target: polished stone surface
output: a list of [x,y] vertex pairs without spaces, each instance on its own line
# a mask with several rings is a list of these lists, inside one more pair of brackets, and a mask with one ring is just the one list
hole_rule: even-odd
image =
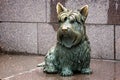
[[91,62],[91,67],[93,70],[93,74],[89,75],[75,74],[74,76],[68,77],[61,77],[60,75],[56,74],[48,74],[44,73],[42,68],[37,68],[36,65],[41,62],[43,61],[43,57],[41,56],[35,56],[31,55],[27,56],[19,55],[0,55],[0,78],[3,80],[120,80],[120,76],[119,78],[120,72],[120,63],[119,61],[105,60],[92,59]]
[[11,21],[15,22],[13,21],[18,22],[46,22],[46,1],[44,0],[0,0],[0,21]]
[[102,58],[107,59],[114,59],[114,29],[113,25],[86,25],[86,31],[90,41],[91,45],[92,53],[91,51],[91,56],[94,58],[99,58],[104,59]]
[[120,0],[109,0],[109,4],[108,15],[108,24],[120,24]]
[[45,55],[51,47],[55,45],[57,41],[56,37],[56,33],[53,27],[49,24],[39,23],[38,26],[38,47],[37,45],[39,53],[37,54],[40,54]]
[[37,24],[35,23],[0,23],[0,47],[4,50],[6,51],[19,52],[32,53],[37,54]]
[[0,79],[3,78],[11,76],[16,74],[21,73],[25,71],[26,71],[36,68],[36,65],[41,62],[43,61],[43,57],[32,55],[23,55],[25,56],[21,55],[0,55]]
[[115,28],[115,32],[116,30],[115,35],[116,35],[115,38],[115,45],[116,47],[115,46],[116,50],[116,55],[115,53],[116,59],[119,59],[120,61],[120,25],[116,25]]

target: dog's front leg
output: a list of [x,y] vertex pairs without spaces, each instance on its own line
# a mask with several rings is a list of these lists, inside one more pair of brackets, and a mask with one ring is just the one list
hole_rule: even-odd
[[69,76],[73,75],[73,72],[71,68],[67,66],[63,66],[65,67],[62,67],[62,71],[61,71],[60,75],[65,76]]

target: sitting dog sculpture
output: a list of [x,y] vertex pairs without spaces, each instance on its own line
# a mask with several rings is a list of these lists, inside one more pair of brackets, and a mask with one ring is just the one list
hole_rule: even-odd
[[[85,74],[89,74],[93,72],[92,71],[90,68],[90,51],[91,53],[90,43],[86,34],[85,21],[87,17],[88,13],[88,7],[87,5],[81,8],[80,10],[74,11],[66,9],[62,4],[58,3],[56,7],[58,16],[59,24],[59,28],[57,32],[57,41],[56,46],[52,47],[48,52],[45,58],[45,61],[43,65],[44,69],[44,72],[49,73],[60,73],[60,75],[65,76],[69,76],[73,75],[73,73],[77,71],[78,72]],[[37,66],[41,66],[41,63],[40,65]]]

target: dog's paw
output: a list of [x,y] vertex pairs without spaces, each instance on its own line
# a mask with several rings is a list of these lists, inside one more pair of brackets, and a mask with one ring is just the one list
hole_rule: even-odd
[[57,73],[58,71],[53,67],[45,67],[44,70],[44,72],[49,73]]
[[68,69],[63,69],[65,70],[61,70],[63,71],[59,74],[62,76],[72,76],[73,74],[73,72],[72,71]]
[[82,74],[91,74],[92,72],[93,71],[89,68],[83,68],[81,71]]

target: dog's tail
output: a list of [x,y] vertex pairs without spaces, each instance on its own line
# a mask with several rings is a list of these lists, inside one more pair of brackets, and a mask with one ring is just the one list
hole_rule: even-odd
[[37,67],[44,67],[45,66],[45,62],[43,62],[39,64],[38,63]]

